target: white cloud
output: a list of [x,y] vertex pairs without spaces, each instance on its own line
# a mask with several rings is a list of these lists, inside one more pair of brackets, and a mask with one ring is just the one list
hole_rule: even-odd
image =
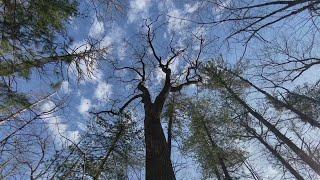
[[109,45],[109,47],[114,43],[120,43],[122,39],[123,35],[123,33],[124,33],[122,28],[115,26],[117,27],[112,27],[110,32],[105,36],[104,37],[101,42],[101,46],[104,47],[108,47]]
[[77,126],[80,130],[85,131],[87,129],[85,124],[80,122],[77,122]]
[[132,6],[130,7],[137,9],[137,10],[141,10],[145,9],[150,2],[150,0],[133,0],[135,1],[131,1],[130,5]]
[[[157,68],[155,72],[154,71],[154,76],[153,76],[156,80],[157,84],[161,83],[165,78],[166,74],[163,72],[161,68]],[[171,63],[169,67],[171,70],[173,75],[177,74],[179,69],[179,65],[180,65],[179,59],[177,59]]]
[[289,83],[289,86],[293,86],[302,85],[306,83],[306,79],[308,84],[314,84],[318,82],[319,80],[320,75],[319,74],[319,68],[320,66],[317,65],[313,66],[300,75],[295,81]]
[[139,19],[140,18],[146,18],[148,16],[148,12],[151,4],[151,0],[134,0],[130,1],[130,9],[128,13],[128,19],[129,23],[131,23]]
[[74,43],[73,43],[70,49],[71,49],[72,52],[69,53],[80,53],[90,49],[90,45],[85,41],[78,41]]
[[174,7],[174,2],[171,0],[161,0],[163,1],[159,1],[157,2],[159,11],[164,12],[173,7]]
[[101,36],[104,32],[105,31],[104,28],[104,24],[103,22],[98,20],[97,17],[94,17],[94,20],[92,26],[90,27],[89,34],[90,37],[97,38],[101,37]]
[[185,7],[185,12],[192,13],[196,11],[196,9],[197,11],[200,6],[199,2],[194,3],[193,5],[189,4],[186,4]]
[[86,115],[87,114],[89,109],[90,109],[92,105],[91,106],[91,102],[90,100],[85,98],[81,98],[81,101],[79,106],[78,107],[78,112],[83,115]]
[[183,21],[183,20],[177,18],[182,18],[184,17],[181,11],[181,10],[174,8],[170,11],[169,16],[170,16],[168,22],[168,31],[171,32],[181,33],[181,29],[182,30],[188,25],[187,21]]
[[117,54],[119,58],[119,60],[124,60],[124,59],[127,54],[128,49],[126,44],[125,43],[121,43],[118,49]]
[[170,63],[170,68],[172,72],[172,74],[177,74],[179,69],[180,64],[180,60],[178,56],[177,59],[175,59],[172,63],[171,65]]
[[[96,58],[94,57],[90,58],[86,57],[86,58],[82,60],[77,62],[79,64],[75,64],[77,63],[73,61],[69,67],[70,71],[68,71],[70,77],[74,80],[76,80],[76,75],[78,70],[80,70],[81,71],[83,75],[81,80],[80,83],[98,83],[102,80],[104,75],[101,68],[100,69]],[[115,47],[118,47],[122,40],[123,34],[124,33],[123,29],[122,29],[118,27],[112,27],[110,32],[101,39],[100,46],[103,47],[108,47],[108,53],[111,54],[113,50],[112,45],[115,44]],[[70,53],[74,53],[74,52],[78,53],[82,52],[87,51],[90,49],[90,45],[85,41],[79,41],[75,43],[74,43],[70,49]],[[119,51],[120,48],[115,49]]]
[[[56,105],[51,101],[48,101],[42,105],[41,108],[41,112],[44,114],[40,117],[46,122],[48,128],[52,134],[54,138],[55,141],[59,143],[65,143],[67,142],[65,138],[64,140],[63,137],[67,138],[72,141],[77,142],[79,139],[79,132],[77,131],[68,131],[68,126],[67,124],[62,122],[60,116],[55,115],[55,113],[54,112],[50,113],[47,113],[53,111]],[[60,137],[63,136],[62,138]]]
[[160,69],[162,68],[157,68],[155,72],[155,77],[157,81],[157,84],[161,83],[165,78],[165,73]]
[[[102,79],[103,77],[103,72],[99,69],[98,68],[98,63],[89,59],[86,59],[86,60],[78,62],[78,67],[75,62],[72,62],[70,68],[73,70],[68,72],[72,73],[73,72],[77,73],[77,67],[81,69],[81,74],[83,79],[81,79],[80,83],[87,83],[87,82],[91,83],[95,83]],[[76,78],[73,74],[69,75],[75,80]]]
[[[46,114],[47,114],[47,112],[53,111],[55,107],[55,105],[52,101],[48,101],[41,106],[41,111]],[[51,117],[49,115],[45,115],[42,117]]]
[[80,132],[78,131],[68,131],[68,139],[74,142],[74,143],[79,142],[80,138]]
[[101,47],[107,47],[108,49],[108,54],[117,55],[118,55],[120,59],[124,59],[123,58],[126,52],[123,52],[124,47],[125,48],[123,40],[124,35],[124,31],[122,28],[115,26],[117,27],[112,27],[107,35],[104,36],[101,41],[100,44]]
[[101,41],[101,46],[104,47],[110,46],[112,44],[113,40],[110,36],[105,36]]
[[71,92],[71,89],[68,81],[62,81],[61,85],[61,89],[63,93],[68,94]]
[[104,82],[99,82],[97,87],[95,91],[95,97],[99,100],[105,100],[109,99],[112,93],[112,85],[108,84]]

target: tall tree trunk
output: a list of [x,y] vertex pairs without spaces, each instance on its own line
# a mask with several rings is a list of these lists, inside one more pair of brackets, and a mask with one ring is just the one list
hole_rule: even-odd
[[214,166],[214,172],[216,176],[217,180],[221,180],[222,179],[217,167],[218,166]]
[[173,122],[175,114],[174,115],[175,111],[174,107],[175,105],[175,100],[174,95],[172,98],[171,107],[168,108],[170,108],[168,112],[168,124],[167,135],[168,149],[169,155],[171,158],[171,154],[172,140],[172,130]]
[[212,147],[212,148],[217,150],[217,156],[219,164],[220,165],[222,170],[223,170],[224,175],[224,179],[227,180],[232,180],[232,179],[228,171],[226,164],[225,165],[223,154],[221,153],[222,151],[222,149],[217,145],[213,139],[207,126],[205,121],[203,120],[202,120],[205,131],[209,139],[210,143]]
[[106,154],[101,160],[99,163],[98,167],[96,168],[96,172],[94,176],[93,177],[94,180],[98,180],[101,175],[101,174],[103,171],[104,167],[108,160],[110,156],[116,147],[116,146],[118,142],[121,137],[122,133],[123,135],[124,127],[122,126],[120,126],[118,131],[111,144],[111,145],[106,153]]
[[160,113],[149,113],[147,112],[145,116],[145,132],[146,154],[146,180],[175,180],[174,172],[170,158],[170,155],[168,149],[168,145],[161,125],[160,118]]
[[316,173],[320,175],[320,164],[313,159],[306,153],[301,149],[287,137],[283,134],[272,124],[261,115],[252,108],[234,92],[222,79],[220,79],[222,84],[223,84],[227,91],[232,95],[234,99],[240,103],[249,113],[257,119],[271,131],[278,138],[283,142],[294,152],[295,152],[298,157],[312,168]]
[[245,125],[245,127],[249,133],[253,135],[259,142],[263,144],[274,157],[284,165],[287,170],[289,170],[292,175],[298,180],[304,180],[304,178],[283,158],[272,146],[268,143],[259,135],[257,133],[255,130],[247,125]]
[[246,79],[238,75],[237,74],[230,71],[228,72],[230,72],[239,78],[243,81],[251,86],[263,94],[271,100],[275,102],[278,105],[287,109],[288,109],[299,116],[302,121],[308,123],[312,126],[319,128],[320,128],[320,122],[319,122],[315,119],[314,119],[306,114],[295,108],[295,107],[288,103],[282,101],[272,95],[255,85],[253,83]]
[[245,161],[244,164],[249,171],[251,175],[254,180],[260,180],[261,179],[254,169],[249,162]]
[[168,126],[167,134],[168,138],[168,149],[169,157],[171,157],[171,153],[172,141],[172,132],[173,118],[172,116],[169,117]]

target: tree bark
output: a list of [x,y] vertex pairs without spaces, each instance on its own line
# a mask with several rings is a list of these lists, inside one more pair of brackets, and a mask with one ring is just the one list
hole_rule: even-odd
[[172,100],[172,107],[170,107],[168,117],[168,119],[169,117],[168,122],[167,137],[168,147],[169,156],[171,157],[171,153],[172,141],[172,129],[174,117],[174,113],[175,109],[174,110],[175,103],[175,99],[173,95]]
[[168,138],[168,149],[169,157],[171,157],[171,153],[172,141],[172,132],[173,118],[172,116],[169,117],[168,126],[167,134]]
[[146,180],[175,180],[175,176],[174,172],[170,158],[170,154],[168,150],[168,145],[161,125],[160,118],[160,113],[146,112],[144,124],[145,128],[145,132],[146,154]]
[[162,69],[166,74],[166,79],[164,85],[162,89],[156,98],[154,102],[152,102],[150,93],[143,83],[138,84],[138,89],[143,93],[142,97],[142,101],[144,104],[145,117],[144,124],[145,139],[146,149],[146,180],[176,180],[173,167],[171,162],[170,155],[168,146],[161,123],[160,118],[163,107],[167,97],[171,89],[171,85],[170,80],[171,70],[163,67]]

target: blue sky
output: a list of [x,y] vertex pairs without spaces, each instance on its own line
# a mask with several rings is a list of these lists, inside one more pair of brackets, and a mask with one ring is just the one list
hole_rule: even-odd
[[[89,38],[100,40],[102,47],[110,46],[110,54],[109,58],[119,63],[119,65],[132,65],[135,61],[132,48],[140,49],[144,43],[141,37],[141,33],[146,33],[145,19],[153,20],[159,16],[159,20],[154,26],[160,26],[156,33],[155,46],[160,55],[166,57],[169,51],[168,45],[173,37],[173,46],[182,47],[191,39],[193,35],[202,36],[208,36],[208,40],[211,38],[205,28],[197,27],[188,22],[170,18],[167,15],[179,17],[189,16],[194,13],[200,8],[200,4],[192,1],[186,4],[178,3],[169,0],[157,2],[149,0],[132,0],[128,5],[128,11],[113,21],[98,14],[94,12],[90,12],[87,18],[74,19],[68,27],[68,32],[75,42],[72,46],[80,52],[87,48],[86,39]],[[89,111],[95,111],[109,109],[114,100],[121,99],[117,106],[123,105],[128,95],[132,94],[137,84],[138,83],[121,83],[113,76],[118,76],[125,79],[129,79],[135,76],[132,72],[124,71],[113,71],[108,62],[102,61],[98,63],[94,62],[92,68],[93,76],[84,78],[78,81],[76,72],[72,64],[68,69],[67,73],[69,80],[63,80],[61,86],[55,96],[61,99],[66,98],[67,105],[61,112],[57,113],[52,117],[47,118],[48,127],[52,134],[57,137],[57,141],[60,141],[62,135],[76,141],[79,139],[80,135],[86,128],[86,124],[90,119]],[[189,158],[182,157],[174,149],[173,158],[174,163],[183,162],[189,164],[177,174],[177,179],[198,179],[200,176],[197,165]],[[150,68],[150,80],[147,86],[152,89],[153,99],[158,92],[165,76],[159,68],[154,69]],[[185,65],[183,60],[177,60],[170,66],[177,75],[182,71]],[[54,106],[53,101],[49,100],[42,105],[42,110],[48,110]],[[89,9],[93,5],[89,2],[83,2],[80,7],[84,9]],[[143,114],[138,108],[136,117],[142,123]],[[207,47],[208,54],[213,53],[211,51],[217,51],[217,47]],[[198,45],[190,48],[190,55],[195,56],[191,53],[197,51]],[[36,87],[41,87],[42,81],[35,81]],[[45,80],[47,84],[60,80],[53,79],[49,81]],[[185,91],[193,92],[193,87],[189,88]],[[44,91],[51,91],[50,88],[44,87]],[[84,66],[82,71],[88,71]]]
[[[56,141],[60,141],[62,135],[76,142],[85,129],[87,123],[90,119],[89,111],[96,111],[119,107],[125,102],[129,95],[135,94],[136,82],[130,83],[118,81],[136,78],[136,74],[132,72],[123,70],[114,71],[111,61],[120,66],[136,66],[137,58],[135,52],[143,49],[145,43],[142,35],[146,32],[145,19],[151,20],[160,19],[153,25],[157,28],[155,43],[156,50],[162,57],[166,58],[170,50],[168,46],[172,38],[172,45],[177,48],[188,46],[189,55],[192,60],[198,49],[196,37],[203,36],[207,44],[201,57],[203,61],[222,56],[231,64],[235,63],[241,56],[244,48],[243,44],[237,43],[231,39],[229,45],[223,41],[230,27],[226,24],[214,27],[196,25],[188,21],[183,21],[172,17],[200,19],[209,19],[224,9],[211,7],[202,7],[200,3],[193,1],[182,1],[164,0],[160,1],[150,0],[131,0],[126,11],[114,17],[105,16],[103,7],[96,2],[97,12],[93,11],[94,5],[88,0],[80,3],[81,11],[87,12],[87,16],[71,20],[67,27],[68,33],[74,41],[70,51],[82,52],[88,48],[87,39],[100,40],[100,47],[110,47],[106,59],[97,62],[91,59],[85,61],[92,63],[89,70],[93,72],[92,76],[79,79],[73,63],[64,70],[64,79],[51,76],[50,72],[44,77],[34,72],[30,81],[22,81],[19,87],[21,91],[34,94],[35,97],[55,92],[51,99],[43,102],[39,105],[39,111],[46,111],[54,107],[54,103],[64,99],[66,106],[62,110],[44,118],[48,129],[52,135],[57,137]],[[200,173],[196,163],[189,159],[184,159],[176,152],[173,157],[173,162],[186,161],[189,165],[177,174],[177,178],[189,180],[199,179]],[[152,91],[154,99],[165,77],[160,68],[150,67],[149,72],[150,76],[147,85]],[[266,161],[261,161],[260,153],[256,153],[251,159],[253,164],[256,164],[258,169],[262,170],[269,179],[279,178],[277,169],[273,167]],[[304,76],[295,81],[295,85],[305,83],[307,78],[309,82],[319,80],[319,74],[314,70],[306,72]],[[171,69],[178,75],[185,70],[186,63],[183,59],[179,59],[171,65]],[[263,33],[268,40],[277,40],[277,33],[281,32],[285,34],[298,33],[289,28],[285,27],[274,34],[270,33]],[[250,59],[251,55],[256,55],[261,46],[257,46],[254,40],[250,43],[246,58]],[[256,152],[258,148],[256,144],[243,145],[247,150]],[[141,107],[135,108],[137,121],[143,118],[141,114]],[[183,91],[191,94],[197,90],[192,85]],[[58,89],[51,89],[50,84],[58,82],[62,83]],[[82,61],[81,69],[85,72],[89,72]],[[247,98],[257,98],[254,94]],[[44,70],[51,70],[50,66]],[[133,109],[137,103],[131,105]],[[293,21],[292,24],[299,23]],[[149,65],[153,64],[151,60]],[[231,2],[227,0],[225,3]]]
[[[140,34],[146,31],[144,19],[150,18],[152,20],[161,15],[158,25],[165,23],[157,32],[156,44],[157,50],[160,54],[164,56],[168,53],[167,44],[174,33],[174,41],[173,45],[179,46],[183,46],[184,41],[189,37],[188,32],[193,31],[199,31],[201,34],[201,29],[197,29],[186,22],[168,18],[165,14],[170,14],[176,16],[181,16],[184,14],[190,14],[197,10],[199,5],[197,3],[183,4],[176,4],[170,1],[164,1],[160,3],[156,3],[148,0],[138,0],[134,1],[130,1],[128,11],[114,21],[101,17],[94,12],[90,12],[88,17],[76,19],[72,20],[68,28],[68,32],[74,40],[72,52],[75,48],[77,52],[84,51],[87,47],[86,40],[89,38],[101,41],[101,47],[110,47],[108,59],[119,62],[119,65],[132,65],[135,61],[131,47],[140,48],[142,43]],[[118,76],[125,79],[131,78],[137,76],[131,72],[121,71],[114,71],[109,62],[100,61],[99,63],[93,62],[92,71],[92,76],[78,80],[77,73],[72,63],[65,72],[65,80],[58,79],[54,78],[49,75],[43,79],[38,78],[36,73],[27,83],[32,84],[30,90],[36,88],[39,94],[45,94],[55,91],[48,85],[53,83],[60,82],[60,88],[55,94],[53,99],[42,103],[40,110],[46,111],[54,107],[54,98],[66,100],[66,105],[62,110],[44,118],[48,128],[54,137],[55,135],[57,144],[61,144],[61,136],[67,137],[76,142],[78,141],[81,133],[85,130],[87,122],[91,120],[89,113],[91,111],[110,109],[114,100],[121,99],[117,106],[123,105],[128,95],[132,94],[137,84],[138,83],[121,83],[113,76]],[[190,159],[182,159],[179,154],[174,153],[173,158],[175,162],[187,162],[191,164],[190,168],[181,170],[178,175],[179,179],[196,179],[200,177]],[[164,78],[164,75],[160,69],[150,69],[150,84],[148,84],[154,94],[158,92]],[[171,66],[174,71],[182,71],[183,63],[176,63]],[[83,2],[80,7],[84,9],[89,9],[93,5],[89,2]],[[141,112],[135,116],[142,122]],[[28,91],[28,86],[23,85],[24,91]],[[82,70],[86,72],[87,68],[83,65]],[[88,62],[92,59],[86,59]],[[49,66],[48,69],[53,68]]]

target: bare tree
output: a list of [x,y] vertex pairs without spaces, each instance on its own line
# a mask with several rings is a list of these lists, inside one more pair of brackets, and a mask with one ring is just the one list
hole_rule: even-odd
[[[140,66],[132,66],[114,65],[115,70],[127,70],[136,74],[138,78],[134,78],[123,82],[136,82],[134,85],[138,91],[127,100],[119,110],[108,110],[95,113],[100,115],[104,113],[115,114],[121,114],[135,99],[140,99],[143,105],[144,117],[144,128],[146,148],[146,179],[175,179],[174,170],[170,158],[168,143],[165,137],[163,129],[161,125],[161,115],[163,112],[163,108],[170,92],[179,92],[185,87],[200,82],[201,78],[198,73],[198,69],[201,63],[201,54],[204,47],[204,39],[201,37],[196,37],[199,43],[199,51],[192,55],[191,47],[182,47],[178,48],[171,45],[169,47],[170,53],[164,57],[160,56],[154,43],[156,37],[157,21],[158,20],[150,22],[145,20],[146,33],[144,37],[146,41],[146,46],[144,47],[142,53],[137,54],[138,60],[132,64],[137,64]],[[159,67],[165,77],[160,91],[152,101],[151,93],[155,92],[151,92],[146,83],[154,81],[150,78],[149,73],[154,71]],[[186,67],[181,72],[181,74],[173,74],[171,67],[173,62],[181,59],[186,63]],[[148,51],[152,53],[149,57]]]

